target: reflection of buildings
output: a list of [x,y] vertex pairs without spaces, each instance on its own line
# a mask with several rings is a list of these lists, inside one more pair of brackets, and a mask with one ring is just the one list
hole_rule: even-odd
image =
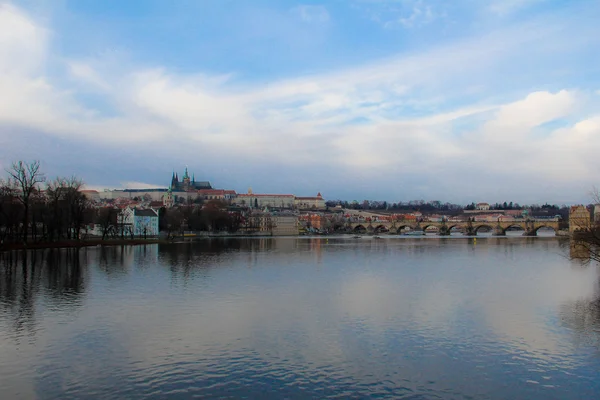
[[583,261],[589,261],[591,253],[590,248],[586,245],[582,243],[575,240],[570,240],[570,248],[569,255],[571,259]]
[[322,260],[322,245],[323,240],[319,238],[315,238],[317,239],[310,239],[310,248],[315,254],[317,263],[321,264]]

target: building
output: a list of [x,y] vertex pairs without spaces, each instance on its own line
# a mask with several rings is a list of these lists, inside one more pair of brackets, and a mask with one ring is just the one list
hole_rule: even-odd
[[172,208],[174,205],[174,197],[171,188],[169,188],[169,190],[164,194],[163,199],[163,203],[164,207],[168,208]]
[[202,189],[197,191],[198,197],[204,200],[213,200],[230,201],[237,196],[235,190],[213,189]]
[[318,210],[326,208],[325,201],[320,192],[314,197],[295,197],[294,202],[294,206],[298,209],[316,209]]
[[476,210],[479,210],[486,211],[490,209],[490,205],[488,203],[482,202],[476,204]]
[[164,188],[155,188],[151,189],[132,189],[110,190],[106,190],[98,194],[100,199],[105,200],[128,199],[137,199],[145,201],[162,201],[163,198],[168,189]]
[[89,200],[95,202],[99,202],[101,199],[100,194],[98,191],[94,190],[81,190],[81,193]]
[[129,206],[125,206],[120,212],[117,218],[117,233],[126,236],[157,236],[159,233],[159,218],[158,211],[151,209],[141,209]]
[[591,222],[591,218],[590,211],[585,206],[581,205],[577,205],[575,206],[571,206],[569,212],[569,232],[573,233],[579,231],[584,231],[590,228]]
[[289,209],[294,207],[295,196],[291,194],[254,194],[250,188],[247,194],[239,194],[233,199],[232,204],[246,207],[257,208],[274,208]]
[[157,236],[159,233],[159,216],[157,211],[153,209],[134,209],[133,218],[133,231],[135,236]]
[[196,182],[194,175],[190,178],[187,167],[186,167],[184,175],[180,182],[179,178],[176,172],[173,173],[170,187],[172,191],[177,192],[187,192],[200,190],[205,189],[212,189],[210,182],[206,181],[202,181]]
[[272,232],[273,236],[296,236],[299,234],[298,221],[298,216],[291,214],[277,214],[272,217],[273,221],[273,228]]

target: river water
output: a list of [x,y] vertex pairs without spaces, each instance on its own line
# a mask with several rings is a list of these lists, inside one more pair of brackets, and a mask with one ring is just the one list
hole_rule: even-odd
[[569,260],[569,244],[556,238],[407,238],[357,239],[337,238],[218,239],[189,243],[2,254],[0,260],[0,399],[83,399],[304,398],[509,399],[595,399],[600,397],[600,288],[598,267]]

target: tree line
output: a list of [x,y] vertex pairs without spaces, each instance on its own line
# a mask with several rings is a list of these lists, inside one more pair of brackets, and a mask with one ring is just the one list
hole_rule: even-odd
[[218,200],[211,200],[205,203],[199,203],[188,201],[186,205],[181,205],[168,209],[164,207],[160,209],[159,217],[159,224],[160,230],[166,233],[168,237],[188,231],[228,232],[232,233],[239,232],[252,233],[260,231],[269,232],[275,227],[271,213],[264,213],[244,207],[231,207],[226,202]]
[[[88,228],[93,224],[97,225],[102,239],[146,236],[146,232],[133,232],[132,224],[126,224],[123,211],[113,205],[98,207],[89,200],[82,191],[83,181],[75,177],[57,177],[49,181],[41,170],[39,161],[28,162],[18,161],[6,169],[6,178],[0,179],[0,244],[53,242],[68,240],[81,240],[89,234]],[[164,231],[170,236],[187,231],[236,232],[240,231],[251,232],[270,230],[274,227],[271,216],[246,209],[233,210],[227,203],[220,201],[190,201],[170,209],[163,208],[159,209],[159,230]]]
[[20,242],[26,244],[31,241],[79,240],[85,227],[93,218],[93,213],[88,200],[82,192],[83,182],[75,177],[58,177],[49,181],[41,170],[39,160],[28,163],[19,160],[6,169],[7,179],[0,179],[0,244]]

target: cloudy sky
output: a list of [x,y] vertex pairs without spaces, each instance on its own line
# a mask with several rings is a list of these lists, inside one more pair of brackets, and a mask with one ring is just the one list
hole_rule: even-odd
[[201,179],[221,188],[312,195],[320,190],[327,199],[438,200],[457,202],[485,201],[550,202],[588,202],[591,188],[600,185],[600,8],[599,0],[454,0],[332,0],[298,2],[283,0],[31,0],[0,2],[0,164],[4,168],[16,159],[40,159],[48,176],[77,174],[91,187],[118,187],[148,184],[166,187],[174,168],[181,174],[186,165]]

